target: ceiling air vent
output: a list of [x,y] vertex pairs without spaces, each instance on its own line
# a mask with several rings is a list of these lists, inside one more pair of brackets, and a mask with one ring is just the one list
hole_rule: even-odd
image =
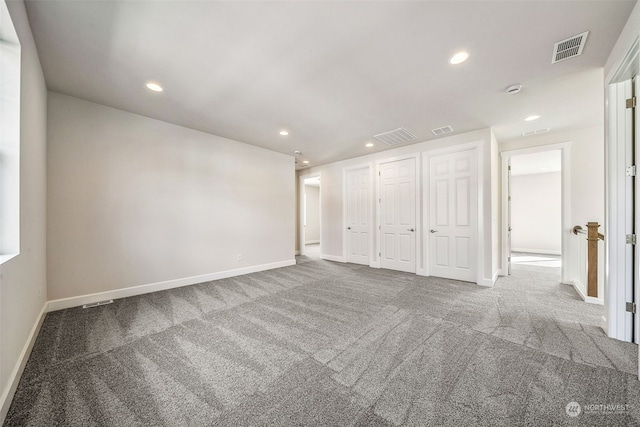
[[412,141],[418,138],[410,132],[403,128],[399,128],[394,130],[378,134],[373,136],[376,139],[390,146],[400,144],[407,142]]
[[582,54],[589,31],[583,33],[555,43],[553,52],[552,63],[559,62]]
[[549,132],[550,129],[548,128],[542,128],[544,129],[540,129],[532,131],[527,131],[522,133],[522,136],[530,136],[545,133]]
[[451,133],[453,132],[453,128],[449,125],[448,126],[440,127],[441,128],[432,129],[431,131],[434,135],[439,136],[445,134]]

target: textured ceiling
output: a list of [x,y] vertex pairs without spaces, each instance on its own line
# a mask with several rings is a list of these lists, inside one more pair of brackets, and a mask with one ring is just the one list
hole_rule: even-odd
[[[462,2],[410,1],[347,2],[331,1],[252,2],[232,1],[27,1],[27,9],[48,86],[51,90],[284,153],[302,150],[301,158],[317,165],[389,148],[372,139],[372,135],[404,126],[422,141],[436,138],[429,130],[450,124],[456,133],[492,127],[499,141],[516,139],[525,131],[548,127],[553,132],[603,123],[603,66],[636,1],[478,1]],[[583,56],[551,65],[554,42],[590,30]],[[453,67],[447,60],[458,50],[467,50],[471,56],[467,62]],[[166,89],[160,94],[150,92],[143,84],[153,79]],[[524,89],[517,95],[505,95],[506,86],[520,82]],[[522,120],[531,113],[543,116],[530,124]],[[279,136],[281,128],[290,131],[287,137]],[[376,142],[373,148],[363,147],[369,141]]]

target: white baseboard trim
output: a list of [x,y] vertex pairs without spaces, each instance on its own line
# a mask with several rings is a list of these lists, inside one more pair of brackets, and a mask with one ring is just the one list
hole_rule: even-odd
[[416,271],[416,275],[423,276],[428,276],[426,269],[417,269]]
[[181,287],[209,281],[222,279],[262,271],[294,265],[296,264],[295,259],[225,271],[190,277],[172,280],[108,291],[55,300],[49,301],[47,311],[55,311],[111,299],[118,299]]
[[604,301],[603,298],[590,297],[590,296],[585,295],[582,289],[581,283],[578,281],[572,281],[568,283],[568,284],[572,286],[576,291],[584,302],[592,304],[603,305],[604,305]]
[[337,262],[346,263],[346,261],[344,257],[340,256],[329,255],[325,254],[321,254],[320,257],[322,259]]
[[374,262],[370,262],[369,267],[373,268],[377,268],[377,269],[381,268],[380,266],[380,262],[378,261]]
[[603,298],[590,297],[588,296],[583,300],[587,303],[591,304],[602,305],[604,306],[604,302]]
[[320,240],[308,240],[310,241],[305,241],[305,245],[312,244],[319,244],[320,242]]
[[2,425],[7,415],[22,374],[26,365],[47,312],[47,303],[45,303],[42,308],[38,318],[32,329],[26,342],[21,352],[18,360],[13,370],[10,375],[7,388],[3,390],[0,396],[0,425]]
[[517,248],[513,248],[512,247],[511,252],[518,252],[529,253],[545,255],[561,255],[561,251],[547,250],[535,249]]
[[494,274],[492,279],[483,278],[478,282],[477,283],[478,285],[486,287],[494,287],[497,280],[499,271],[496,271]]

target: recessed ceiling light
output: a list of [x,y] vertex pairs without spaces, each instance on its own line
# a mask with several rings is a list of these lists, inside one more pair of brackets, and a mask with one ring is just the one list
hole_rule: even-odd
[[305,164],[309,164],[309,160],[305,160],[301,163]]
[[466,52],[462,51],[457,53],[453,56],[451,58],[449,61],[451,64],[456,65],[462,63],[468,59],[470,55]]
[[285,136],[289,135],[288,131],[284,130],[283,130],[279,132],[281,134],[279,135]]
[[507,94],[514,94],[519,93],[522,89],[522,85],[518,84],[516,84],[509,86],[506,90]]
[[163,88],[158,84],[153,82],[148,82],[147,84],[146,82],[146,87],[151,90],[157,92],[163,92]]
[[371,142],[368,143],[364,145],[369,148],[374,146],[375,145]]
[[300,155],[303,153],[299,150],[295,150],[293,153],[296,155]]
[[533,121],[538,119],[542,116],[536,115],[532,115],[527,117],[523,120],[528,121]]

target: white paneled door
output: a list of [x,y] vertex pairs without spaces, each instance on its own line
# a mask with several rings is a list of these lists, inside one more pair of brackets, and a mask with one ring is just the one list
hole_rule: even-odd
[[415,188],[416,182],[416,158],[407,159],[380,164],[380,227],[381,267],[396,270],[416,273],[416,196]]
[[477,256],[477,162],[475,149],[461,152],[431,157],[429,163],[429,173],[430,213],[428,222],[430,235],[429,242],[429,257],[430,275],[472,282],[476,282]]
[[369,167],[360,169],[347,171],[347,248],[348,252],[347,257],[347,262],[360,264],[369,265],[370,241],[370,221],[369,223],[371,205]]

